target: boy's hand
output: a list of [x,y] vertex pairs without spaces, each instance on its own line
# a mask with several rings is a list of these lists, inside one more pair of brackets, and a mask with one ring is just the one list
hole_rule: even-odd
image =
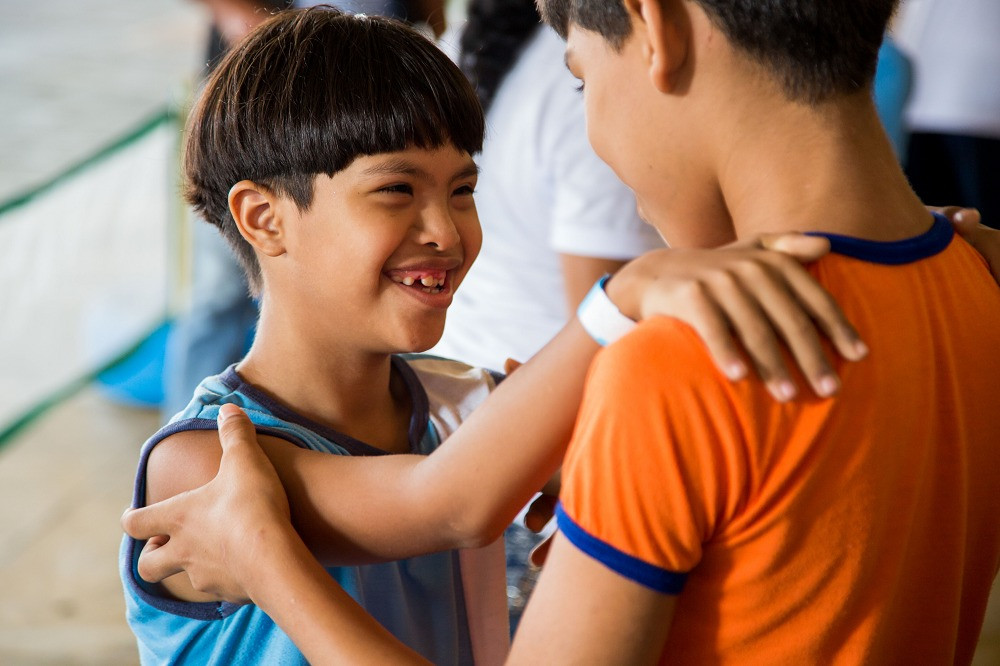
[[1000,231],[981,224],[981,217],[978,210],[950,206],[948,207],[928,207],[929,210],[942,214],[952,222],[957,232],[983,256],[989,265],[995,280],[1000,284]]
[[186,571],[194,588],[230,602],[243,602],[251,598],[248,589],[259,561],[258,555],[268,549],[268,539],[281,537],[292,529],[287,497],[272,465],[257,443],[253,424],[236,405],[224,405],[220,411],[219,433],[223,451],[218,475],[206,485],[145,508],[127,510],[121,520],[124,531],[137,540],[149,539],[139,558],[138,572],[145,581],[156,582],[181,571]]
[[507,358],[504,363],[504,371],[505,375],[509,376],[524,364],[522,362],[511,358]]
[[[558,495],[544,492],[533,500],[525,514],[524,522],[526,527],[536,533],[541,533],[546,527],[554,516],[556,507],[558,503]],[[531,564],[537,567],[543,566],[556,531],[554,531],[534,547],[529,555],[528,559]]]
[[820,334],[829,339],[838,353],[850,360],[860,360],[868,350],[833,299],[802,266],[830,252],[826,238],[793,234],[765,237],[712,250],[657,250],[626,264],[607,284],[608,295],[625,315],[637,320],[657,315],[673,316],[691,325],[700,335],[719,369],[733,381],[746,377],[747,370],[738,340],[775,399],[786,401],[798,393],[781,350],[786,347],[818,396],[831,396],[840,386],[821,345]]

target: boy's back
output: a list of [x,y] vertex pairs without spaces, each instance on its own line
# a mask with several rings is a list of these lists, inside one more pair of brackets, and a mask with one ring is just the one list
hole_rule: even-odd
[[1000,374],[1000,350],[994,342],[1000,326],[1000,294],[981,258],[940,219],[925,236],[892,244],[835,238],[833,255],[815,264],[813,274],[833,293],[872,349],[865,362],[839,367],[844,384],[837,399],[775,403],[757,381],[731,385],[718,374],[692,330],[672,320],[652,321],[601,354],[595,365],[565,469],[561,528],[578,547],[626,576],[664,592],[681,593],[662,661],[672,663],[928,663],[968,663],[974,650],[991,583],[1000,565],[1000,418],[996,379]]

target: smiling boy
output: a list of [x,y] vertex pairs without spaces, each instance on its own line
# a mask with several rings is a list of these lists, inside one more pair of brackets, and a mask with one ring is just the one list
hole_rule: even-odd
[[[482,146],[483,120],[477,99],[462,75],[432,44],[399,24],[320,9],[280,15],[235,47],[210,78],[190,120],[185,163],[188,201],[230,242],[262,307],[253,348],[239,364],[201,382],[192,402],[144,446],[136,488],[136,502],[153,502],[187,490],[218,463],[215,413],[228,401],[244,406],[272,447],[360,457],[431,452],[496,385],[493,374],[445,360],[393,356],[430,348],[440,337],[451,298],[480,250],[481,234],[473,197],[478,171],[471,157]],[[422,655],[440,663],[470,663],[505,647],[502,544],[494,544],[477,553],[442,552],[399,562],[330,568],[328,573],[359,599],[394,635]],[[184,574],[151,586],[135,576],[136,541],[124,541],[121,566],[130,620],[144,663],[301,663],[303,658],[288,639],[255,607],[221,603],[193,589]],[[478,601],[483,589],[494,590],[485,607],[497,609],[498,621],[482,622],[491,613]],[[302,523],[322,531],[322,517],[303,508]]]

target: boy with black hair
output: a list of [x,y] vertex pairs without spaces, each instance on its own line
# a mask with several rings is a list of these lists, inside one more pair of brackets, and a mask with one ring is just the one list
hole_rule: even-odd
[[[843,389],[836,397],[772,402],[762,381],[728,383],[688,327],[670,318],[650,319],[601,353],[593,366],[564,470],[560,532],[516,638],[510,661],[518,663],[967,663],[971,661],[992,581],[1000,566],[1000,419],[999,291],[981,257],[917,200],[902,175],[869,96],[876,54],[895,1],[775,2],[688,0],[549,0],[542,5],[548,20],[568,38],[567,63],[585,83],[589,130],[595,148],[635,190],[645,214],[673,246],[697,247],[751,234],[804,228],[830,242],[835,252],[812,265],[811,272],[836,294],[863,332],[872,352],[864,362],[841,366]],[[247,469],[261,493],[244,514],[266,523],[274,562],[290,565],[279,575],[255,580],[253,559],[264,550],[252,541],[222,558],[234,571],[212,573],[213,556],[177,549],[150,567],[179,566],[205,574],[200,583],[235,595],[248,594],[288,629],[317,664],[346,656],[364,663],[364,618],[328,584],[307,590],[315,566],[283,516],[282,492],[236,409],[223,412],[228,464],[201,497],[221,501],[247,491],[231,470]],[[158,534],[165,526],[149,513],[125,517],[130,530]],[[356,644],[332,643],[329,628],[338,621],[358,629]],[[197,493],[163,510],[176,518],[199,506]],[[304,594],[293,607],[274,592],[286,583]],[[305,610],[324,613],[322,623],[309,622]]]
[[[567,65],[585,84],[590,140],[599,154],[634,188],[646,216],[674,246],[700,245],[705,235],[724,238],[797,229],[828,238],[834,251],[809,269],[846,309],[872,350],[865,362],[844,367],[838,397],[769,405],[759,381],[730,385],[714,373],[688,328],[668,320],[648,321],[596,360],[565,464],[559,518],[561,533],[512,653],[515,661],[620,660],[624,663],[968,663],[972,658],[992,583],[1000,566],[1000,419],[999,291],[983,261],[942,218],[928,214],[905,180],[873,106],[870,87],[882,38],[896,1],[829,2],[725,0],[546,0],[545,16],[567,39]],[[590,579],[586,594],[565,594],[569,582]],[[640,442],[627,456],[619,454],[623,442]],[[540,617],[559,618],[543,635]],[[601,597],[600,617],[585,618]]]
[[[201,382],[192,402],[145,445],[136,486],[136,502],[154,501],[193,486],[218,458],[214,421],[219,405],[233,401],[248,410],[261,433],[271,436],[275,448],[319,451],[346,457],[430,452],[495,385],[495,376],[453,362],[391,356],[429,348],[438,339],[451,296],[478,252],[480,233],[472,196],[478,172],[471,157],[482,143],[483,119],[476,98],[463,77],[432,44],[396,22],[375,18],[356,18],[325,8],[276,15],[232,49],[208,80],[191,117],[184,161],[188,201],[230,243],[262,308],[255,343],[243,362]],[[504,625],[491,622],[478,636],[471,633],[490,613],[476,606],[481,586],[502,591],[502,547],[496,545],[471,558],[454,550],[396,563],[332,568],[329,572],[399,638],[425,657],[444,663],[469,663],[486,650],[507,644]],[[144,663],[291,663],[302,658],[291,643],[257,608],[219,603],[193,590],[182,575],[150,587],[135,575],[136,542],[123,543],[122,571],[130,620]],[[310,514],[301,520],[318,530],[322,515]]]
[[[478,173],[471,156],[481,148],[484,122],[475,94],[459,70],[431,43],[397,22],[318,9],[278,13],[233,48],[211,76],[190,119],[185,164],[189,201],[232,245],[262,306],[254,347],[241,363],[202,383],[188,407],[148,441],[141,455],[133,504],[153,503],[204,484],[215,474],[220,458],[215,419],[227,403],[245,408],[289,490],[297,528],[319,557],[332,567],[323,576],[336,581],[409,648],[436,663],[492,663],[503,657],[507,646],[502,550],[495,537],[557,466],[573,423],[587,365],[598,346],[577,323],[569,326],[547,352],[506,381],[480,413],[465,418],[496,387],[496,374],[444,359],[396,354],[426,350],[439,339],[448,305],[479,249],[480,232],[472,195]],[[608,293],[636,319],[642,311],[678,315],[705,331],[723,365],[737,378],[747,371],[722,321],[739,330],[790,329],[808,308],[844,355],[862,357],[856,338],[833,304],[792,258],[754,250],[649,258],[615,276]],[[151,586],[140,578],[140,543],[125,539],[120,564],[130,619],[144,663],[299,663],[302,657],[291,642],[257,607],[220,602],[181,574]],[[726,304],[711,288],[692,301],[682,289],[748,265],[758,267],[760,298]],[[830,371],[812,331],[790,339],[816,390],[829,392]],[[751,346],[750,355],[780,388],[785,366],[768,343]],[[826,243],[799,238],[797,256],[808,260],[826,252]],[[450,484],[434,483],[440,464],[460,471]],[[452,484],[472,490],[456,510]],[[429,453],[448,439],[443,456],[404,455]],[[142,546],[154,553],[162,538]]]

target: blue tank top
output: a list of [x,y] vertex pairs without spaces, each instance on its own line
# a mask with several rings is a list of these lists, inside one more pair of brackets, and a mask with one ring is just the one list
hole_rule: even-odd
[[[486,655],[502,654],[507,648],[507,628],[501,619],[506,616],[502,544],[494,544],[478,551],[448,551],[382,564],[328,568],[329,574],[391,633],[435,664],[470,664],[494,660]],[[122,543],[119,566],[126,597],[127,620],[136,636],[142,664],[303,664],[308,663],[287,636],[257,606],[214,602],[185,602],[163,597],[137,575],[136,563],[143,544],[126,536]],[[280,437],[298,446],[337,455],[386,455],[386,452],[304,418],[247,383],[231,368],[202,382],[189,406],[146,442],[140,456],[133,501],[136,508],[145,502],[145,471],[151,449],[169,435],[188,430],[215,430],[219,406],[231,402],[243,408],[262,434]],[[424,355],[393,356],[393,369],[403,378],[413,404],[409,433],[411,453],[430,454],[490,392],[499,378],[488,372],[452,361]]]

